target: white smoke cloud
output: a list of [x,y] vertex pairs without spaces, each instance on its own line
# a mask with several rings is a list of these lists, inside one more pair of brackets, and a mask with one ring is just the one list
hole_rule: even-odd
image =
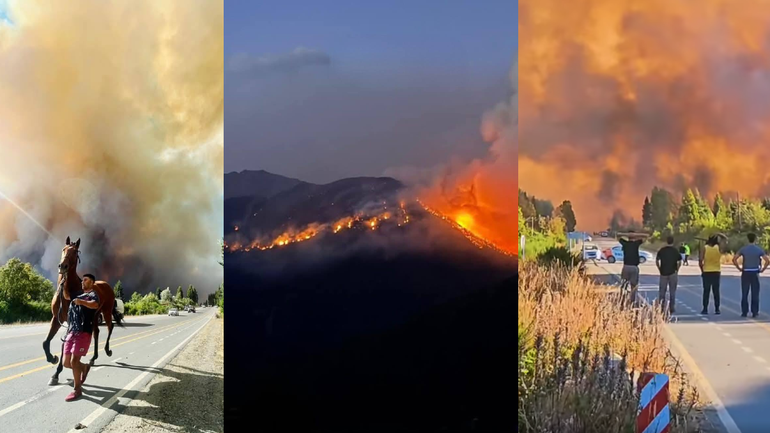
[[83,0],[77,3],[26,1],[8,2],[9,23],[0,21],[0,153],[3,165],[0,178],[0,226],[0,260],[16,257],[32,262],[53,279],[66,237],[81,238],[82,262],[78,271],[91,273],[114,284],[120,278],[128,290],[146,292],[158,286],[195,285],[201,294],[212,292],[223,279],[218,242],[223,230],[223,3],[217,0],[145,2]]

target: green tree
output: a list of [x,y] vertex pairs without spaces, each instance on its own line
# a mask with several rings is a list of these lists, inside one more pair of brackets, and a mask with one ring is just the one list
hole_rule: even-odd
[[542,200],[532,197],[532,199],[537,216],[551,217],[553,216],[554,206],[552,202],[548,200]]
[[532,201],[526,193],[525,191],[519,190],[519,205],[522,209],[525,220],[531,218],[537,218],[538,216],[536,209]]
[[565,220],[560,216],[555,216],[547,220],[547,224],[548,230],[551,236],[562,242],[566,240],[566,231],[567,224]]
[[766,197],[764,198],[763,198],[761,202],[763,208],[770,211],[770,198]]
[[131,297],[129,302],[132,303],[137,303],[141,301],[143,297],[142,296],[139,292],[134,292]]
[[518,231],[519,235],[526,235],[527,233],[527,227],[525,219],[522,212],[522,209],[519,205],[518,210]]
[[0,268],[0,300],[4,300],[11,305],[22,305],[32,301],[51,302],[54,292],[53,283],[41,275],[28,263],[23,262],[17,258],[13,258]]
[[162,289],[159,287],[158,286],[155,292],[157,298],[160,299],[161,297]]
[[577,223],[575,214],[570,201],[565,199],[559,207],[559,213],[564,219],[566,227],[567,232],[572,232],[575,230]]
[[715,195],[712,211],[714,216],[714,226],[720,230],[729,230],[733,225],[732,216],[729,207],[725,205],[723,198],[720,192]]
[[697,224],[702,227],[713,227],[715,223],[715,216],[711,209],[711,207],[705,199],[696,188],[695,195],[698,206],[698,220]]
[[172,297],[170,289],[166,288],[168,289],[162,291],[161,294],[160,298],[162,302],[166,303],[170,303],[172,301]]
[[185,297],[184,294],[182,286],[178,286],[175,297],[177,300],[181,300]]
[[644,200],[642,211],[642,222],[644,227],[653,227],[653,220],[652,205],[647,195]]
[[650,200],[652,211],[652,227],[659,230],[664,229],[671,220],[675,207],[674,199],[670,192],[662,188],[654,187],[650,196]]
[[114,288],[115,298],[117,299],[124,300],[123,297],[123,290],[121,281],[120,280],[115,284]]
[[225,247],[224,240],[223,237],[220,241],[220,259],[218,263],[222,266],[224,267],[224,261]]
[[678,219],[681,228],[685,231],[692,227],[696,226],[700,216],[700,209],[695,195],[692,190],[688,188],[683,195],[681,204],[679,208]]
[[188,296],[193,303],[197,305],[199,300],[198,298],[197,289],[192,285],[190,285],[188,289]]

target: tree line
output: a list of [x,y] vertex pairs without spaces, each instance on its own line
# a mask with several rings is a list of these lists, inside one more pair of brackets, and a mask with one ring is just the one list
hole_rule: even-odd
[[564,200],[558,207],[554,207],[553,203],[549,200],[543,200],[529,195],[524,191],[519,188],[519,198],[518,202],[519,214],[519,232],[521,233],[528,227],[533,230],[544,230],[552,220],[559,219],[564,225],[564,229],[568,232],[574,231],[577,225],[577,220],[570,200]]
[[518,216],[518,234],[525,237],[524,258],[528,260],[536,258],[551,248],[566,245],[566,233],[574,231],[577,225],[577,221],[570,201],[566,200],[556,207],[548,200],[543,200],[530,195],[519,189]]
[[674,235],[686,242],[720,232],[727,234],[730,240],[728,246],[732,251],[740,247],[744,241],[742,233],[753,232],[757,234],[760,242],[766,247],[770,246],[770,197],[761,198],[741,197],[736,193],[728,194],[718,192],[711,197],[705,197],[695,188],[686,188],[679,197],[665,188],[654,187],[649,195],[645,197],[641,207],[641,222],[632,218],[622,222],[615,214],[609,224],[613,230],[644,229],[652,232],[654,239],[669,235]]

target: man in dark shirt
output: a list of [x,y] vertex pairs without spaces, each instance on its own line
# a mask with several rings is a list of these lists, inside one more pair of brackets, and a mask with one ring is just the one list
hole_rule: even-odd
[[682,264],[682,258],[679,252],[674,246],[674,240],[672,236],[667,236],[667,245],[660,249],[656,256],[656,264],[660,274],[659,287],[659,302],[662,307],[665,306],[667,288],[669,293],[669,299],[668,306],[671,314],[675,313],[675,297],[678,281],[678,271]]
[[621,272],[621,279],[629,282],[631,288],[630,295],[632,302],[637,305],[637,293],[639,282],[639,265],[640,261],[639,248],[643,242],[647,235],[642,233],[630,233],[621,236],[619,239],[623,252],[623,259],[624,265]]
[[95,278],[92,274],[84,274],[82,285],[84,292],[73,300],[70,305],[68,315],[68,332],[65,339],[63,359],[64,367],[73,369],[74,389],[64,400],[72,401],[82,396],[82,385],[86,378],[90,366],[80,362],[80,358],[87,355],[90,346],[94,323],[94,317],[99,306],[99,297],[93,289]]

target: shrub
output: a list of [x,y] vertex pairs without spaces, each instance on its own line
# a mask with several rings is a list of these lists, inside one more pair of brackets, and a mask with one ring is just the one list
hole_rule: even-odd
[[559,246],[554,246],[546,249],[538,258],[538,263],[543,266],[578,266],[581,262],[581,252],[573,253],[567,247]]
[[647,371],[668,373],[671,380],[672,432],[690,432],[699,427],[693,408],[698,396],[680,371],[678,361],[672,356],[662,335],[664,318],[659,309],[648,306],[637,308],[620,308],[617,296],[608,294],[592,281],[563,266],[544,266],[531,263],[520,263],[518,297],[519,373],[518,431],[527,432],[599,433],[612,432],[632,432],[638,406],[635,384],[638,373]]

